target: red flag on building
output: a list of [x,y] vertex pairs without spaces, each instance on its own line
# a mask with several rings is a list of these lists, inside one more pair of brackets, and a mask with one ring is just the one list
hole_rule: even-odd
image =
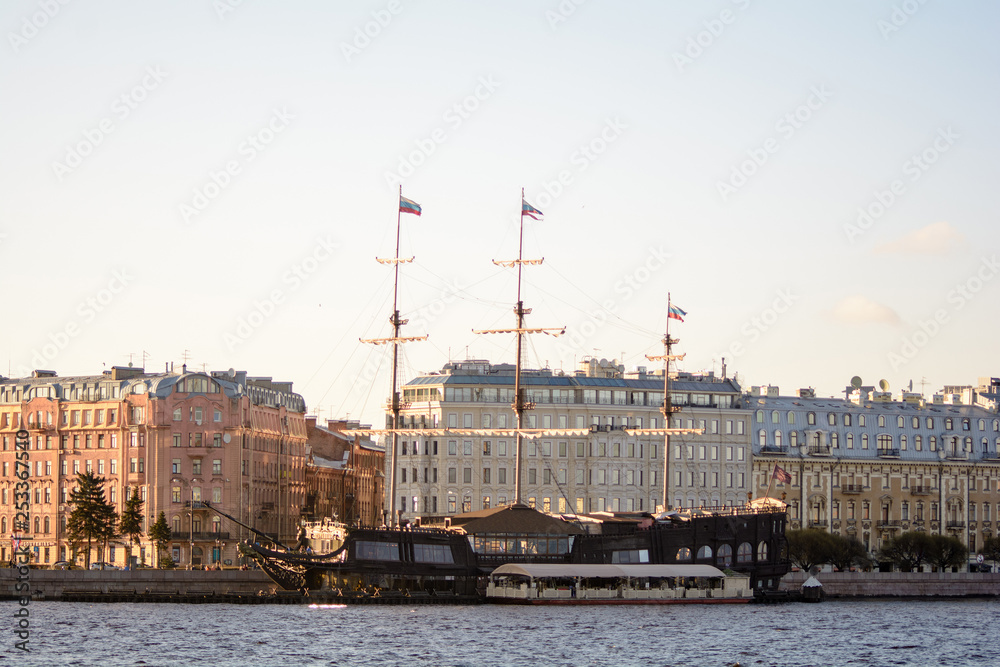
[[791,474],[786,471],[776,464],[772,476],[772,478],[776,480],[780,483],[789,483],[793,480]]

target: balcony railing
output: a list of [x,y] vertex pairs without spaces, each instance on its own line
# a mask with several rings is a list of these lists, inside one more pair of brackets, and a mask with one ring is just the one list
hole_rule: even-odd
[[812,456],[826,456],[830,455],[831,449],[828,445],[810,445],[808,450],[808,454]]
[[912,495],[929,495],[932,490],[930,486],[922,485],[915,485],[910,487],[910,491]]
[[863,490],[863,485],[859,484],[842,484],[841,489],[842,493],[849,494],[860,494]]
[[766,454],[788,454],[788,448],[783,446],[766,445],[761,449],[761,453]]
[[964,529],[966,525],[964,521],[946,521],[946,529]]
[[898,529],[902,527],[902,520],[879,520],[877,523],[877,527],[880,529],[887,530]]
[[883,448],[877,450],[880,457],[889,458],[900,458],[900,449],[895,449]]

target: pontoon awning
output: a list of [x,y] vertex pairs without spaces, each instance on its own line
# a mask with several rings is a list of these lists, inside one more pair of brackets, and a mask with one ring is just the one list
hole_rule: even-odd
[[510,575],[518,575],[533,578],[551,578],[566,577],[599,578],[682,577],[725,577],[724,573],[713,566],[700,564],[642,565],[618,564],[519,564],[509,563],[500,566],[493,571],[491,576]]

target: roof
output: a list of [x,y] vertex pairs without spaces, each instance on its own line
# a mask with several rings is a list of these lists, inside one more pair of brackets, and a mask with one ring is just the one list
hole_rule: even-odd
[[469,534],[546,535],[577,535],[585,532],[582,528],[562,520],[555,518],[524,505],[515,504],[452,516],[451,521],[453,526],[462,528]]
[[535,578],[576,577],[589,578],[692,577],[726,577],[724,573],[713,566],[700,564],[648,565],[576,564],[519,564],[507,563],[493,570],[492,575],[517,575]]

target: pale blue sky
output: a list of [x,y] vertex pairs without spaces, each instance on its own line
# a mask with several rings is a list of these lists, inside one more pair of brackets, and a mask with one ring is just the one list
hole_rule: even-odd
[[[451,357],[512,361],[512,340],[474,336],[472,329],[513,325],[514,276],[489,260],[515,257],[520,188],[546,219],[526,222],[526,254],[546,257],[544,266],[527,269],[524,296],[534,326],[568,326],[567,339],[533,339],[528,362],[569,370],[585,355],[620,358],[631,368],[658,349],[669,291],[690,316],[672,328],[687,356],[683,370],[718,369],[722,355],[747,384],[816,387],[820,395],[838,394],[856,373],[868,382],[964,384],[998,371],[991,345],[997,328],[996,205],[989,202],[997,179],[1000,8],[988,2],[579,2],[293,2],[217,0],[46,3],[12,0],[0,7],[0,91],[0,261],[5,308],[0,347],[13,374],[41,366],[65,375],[98,372],[145,350],[152,371],[190,351],[192,365],[291,379],[313,409],[376,421],[389,384],[383,352],[360,345],[358,338],[388,334],[391,271],[372,260],[391,255],[397,193],[387,177],[410,159],[420,163],[402,178],[404,194],[424,206],[423,217],[404,216],[403,253],[418,259],[404,268],[400,310],[412,320],[407,335],[430,334],[430,341],[407,347],[405,377],[437,369]],[[894,199],[868,228],[851,231],[860,207],[878,209]],[[231,162],[239,169],[216,192],[211,177]],[[206,188],[213,196],[202,211],[187,209]],[[257,326],[240,328],[257,308],[268,313]],[[910,160],[926,151],[935,161],[922,169]],[[366,26],[374,37],[354,42]]]

